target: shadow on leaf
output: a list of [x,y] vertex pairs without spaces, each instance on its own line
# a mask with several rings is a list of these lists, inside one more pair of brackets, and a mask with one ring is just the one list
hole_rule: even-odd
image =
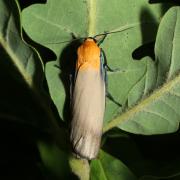
[[23,9],[33,4],[38,3],[45,3],[48,1],[46,0],[25,0],[27,1],[22,0],[18,0],[20,5],[21,9]]
[[[176,174],[180,171],[180,158],[179,153],[180,149],[178,145],[180,136],[179,132],[174,133],[170,134],[160,135],[146,136],[130,134],[117,129],[113,129],[114,133],[110,132],[110,136],[107,138],[106,142],[103,146],[103,149],[112,155],[119,159],[131,169],[136,175],[140,177],[149,175],[147,176],[167,177]],[[119,133],[119,138],[118,136]]]
[[60,78],[63,83],[66,94],[66,97],[63,110],[63,116],[66,122],[68,122],[71,117],[70,114],[70,103],[71,93],[73,86],[75,70],[76,61],[77,57],[77,49],[80,45],[81,43],[78,39],[77,41],[73,41],[64,48],[61,54],[59,61],[61,72],[59,75]]
[[[142,38],[142,46],[138,47],[133,51],[132,56],[134,60],[140,60],[145,57],[148,56],[152,58],[152,60],[155,60],[154,47],[155,42],[149,41],[149,39],[153,39],[155,40],[159,23],[160,22],[157,22],[154,16],[151,12],[150,9],[144,8],[141,11],[140,17],[140,21],[142,22],[141,26]],[[163,17],[164,13],[172,6],[169,4],[162,4],[161,7],[161,13]],[[155,1],[149,1],[149,3],[155,3]],[[146,23],[143,23],[144,22]]]

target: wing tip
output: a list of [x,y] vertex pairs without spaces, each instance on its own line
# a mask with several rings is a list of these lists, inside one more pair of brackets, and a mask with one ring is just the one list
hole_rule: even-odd
[[75,152],[77,158],[82,158],[90,160],[97,158],[99,151],[100,143],[101,139],[101,135],[94,135],[93,133],[89,132],[87,133],[86,131],[86,134],[80,136],[82,137],[78,138],[76,137],[78,136],[71,138],[71,139],[73,151]]

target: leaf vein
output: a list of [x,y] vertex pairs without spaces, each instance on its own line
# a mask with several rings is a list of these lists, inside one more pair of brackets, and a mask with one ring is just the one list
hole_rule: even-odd
[[100,164],[100,160],[98,160],[99,165],[102,170],[104,178],[107,180],[108,180],[107,176],[105,172],[101,163]]
[[159,113],[154,111],[151,111],[147,109],[145,109],[141,112],[145,112],[148,113],[153,114],[167,121],[171,124],[172,124],[172,121],[169,120],[164,117]]
[[173,96],[175,96],[179,98],[180,98],[180,94],[170,91],[169,94]]
[[149,96],[144,99],[138,103],[138,104],[131,108],[127,111],[121,115],[120,115],[112,120],[107,124],[104,126],[103,131],[104,132],[105,132],[112,128],[117,126],[121,123],[128,120],[131,117],[135,114],[143,110],[145,107],[161,98],[163,96],[170,92],[179,82],[180,84],[180,75],[178,74],[175,78],[170,81],[169,81],[163,85],[160,89],[157,90]]
[[56,27],[68,33],[73,34],[71,33],[75,34],[77,34],[68,28],[64,26],[58,25],[60,24],[53,23],[53,22],[46,19],[46,20],[40,16],[39,16],[36,14],[32,14],[34,17],[42,21],[43,21],[48,24]]
[[160,100],[165,104],[173,111],[174,111],[177,116],[180,116],[180,114],[174,110],[172,106],[166,101],[163,99]]

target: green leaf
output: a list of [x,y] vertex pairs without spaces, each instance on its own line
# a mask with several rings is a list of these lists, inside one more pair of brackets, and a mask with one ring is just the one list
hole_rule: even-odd
[[103,180],[114,179],[131,180],[135,180],[137,179],[133,174],[121,161],[106,153],[102,151],[101,151],[98,159],[92,161],[91,164],[91,179],[95,180],[99,180],[99,179]]
[[179,46],[180,34],[180,7],[173,7],[166,13],[161,22],[158,31],[155,47],[155,51],[157,67],[158,71],[157,76],[156,86],[164,84],[156,90],[149,96],[145,98],[141,101],[135,106],[120,116],[116,118],[107,125],[104,129],[104,132],[116,126],[126,131],[141,134],[157,134],[170,133],[178,130],[179,124],[180,115],[179,111],[180,101],[180,77],[179,72],[180,68],[179,57],[179,52],[180,44]]
[[41,131],[45,126],[47,130],[47,119],[50,117],[47,114],[44,101],[40,97],[42,93],[42,84],[44,75],[43,72],[43,65],[39,55],[36,50],[25,43],[22,37],[20,17],[20,12],[19,7],[17,1],[11,0],[10,1],[2,0],[0,3],[0,11],[1,15],[0,22],[0,83],[1,81],[0,96],[1,101],[0,105],[1,107],[0,114],[0,118],[6,120],[10,120],[10,122],[25,123],[36,128],[41,128]]
[[[105,50],[109,66],[113,68],[118,68],[124,71],[113,73],[108,73],[108,89],[116,100],[125,106],[130,107],[155,87],[156,72],[156,68],[151,58],[146,57],[141,61],[133,61],[132,56],[132,52],[137,48],[143,44],[154,40],[158,24],[162,14],[162,10],[166,10],[166,7],[156,4],[151,6],[146,0],[139,0],[137,1],[129,0],[125,2],[117,0],[109,1],[101,0],[97,1],[89,0],[72,0],[68,1],[62,0],[56,0],[52,1],[49,1],[45,4],[35,4],[23,10],[22,17],[23,26],[28,35],[37,42],[49,48],[54,51],[57,57],[56,62],[46,64],[46,75],[51,96],[61,117],[64,118],[64,110],[65,98],[69,94],[66,90],[70,87],[64,83],[60,77],[61,76],[66,76],[66,81],[69,77],[70,71],[67,67],[74,63],[76,59],[76,52],[78,44],[74,42],[75,46],[69,47],[74,44],[67,41],[72,41],[72,32],[77,38],[82,37],[93,36],[100,33],[122,30],[128,27],[132,28],[122,32],[110,34],[105,40],[101,47]],[[105,123],[111,120],[118,113],[123,110],[111,101],[107,100],[105,118]],[[61,68],[59,70],[53,65],[57,65]]]
[[38,142],[38,147],[43,164],[43,165],[45,168],[44,172],[46,176],[52,179],[57,178],[57,179],[61,178],[62,179],[66,179],[70,178],[70,168],[68,162],[68,153],[65,152],[58,148],[55,144],[41,141]]
[[71,156],[69,160],[70,165],[71,169],[71,170],[79,179],[80,180],[89,180],[90,169],[88,160],[86,159],[84,159],[78,158]]
[[50,92],[52,99],[56,106],[59,114],[62,120],[64,120],[63,118],[66,116],[65,113],[68,113],[68,107],[66,107],[66,98],[67,98],[70,92],[70,90],[69,88],[67,91],[69,90],[69,92],[66,97],[66,93],[62,88],[66,89],[66,88],[63,83],[63,77],[65,78],[67,82],[69,81],[68,76],[62,76],[60,72],[59,68],[57,68],[58,64],[57,63],[53,61],[54,62],[48,62],[45,67],[46,78],[49,84],[48,84]]
[[142,136],[126,133],[117,128],[112,130],[107,133],[106,142],[103,146],[103,150],[109,153],[115,157],[121,160],[132,171],[140,178],[152,176],[163,180],[163,177],[167,177],[174,176],[178,174],[180,170],[179,151],[180,149],[178,145],[179,143],[179,134],[177,133],[163,135],[149,136]]
[[[43,72],[43,66],[40,58],[37,52],[31,47],[26,44],[22,39],[21,28],[19,14],[20,13],[17,7],[18,4],[14,1],[6,1],[4,0],[0,2],[0,10],[1,14],[0,25],[0,44],[2,48],[2,51],[4,51],[8,57],[9,60],[17,70],[16,74],[19,74],[17,73],[18,71],[21,77],[24,81],[30,88],[34,88],[42,86]],[[1,61],[3,61],[3,57],[1,57]]]
[[175,74],[179,72],[180,68],[179,55],[180,43],[179,45],[180,35],[180,29],[179,31],[180,23],[180,8],[178,7],[172,7],[166,14],[163,19],[159,28],[156,40],[155,49],[156,59],[158,62],[158,69],[157,82],[158,86],[159,84],[161,85],[164,80],[169,81],[173,78]]

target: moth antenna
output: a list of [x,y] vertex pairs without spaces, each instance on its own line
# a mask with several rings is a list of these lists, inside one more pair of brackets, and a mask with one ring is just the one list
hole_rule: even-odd
[[78,39],[76,35],[74,35],[76,34],[72,32],[71,35],[73,39],[73,40]]
[[[72,36],[72,40],[64,41],[56,42],[48,43],[44,43],[48,45],[49,44],[55,44],[68,43],[80,40],[82,39],[91,38],[97,41],[96,38],[96,37],[100,36],[104,36],[102,35],[106,36],[102,39],[104,40],[107,35],[110,34],[121,32],[132,28],[135,26],[133,25],[134,26],[124,27],[122,29],[114,31],[104,32],[105,33],[98,34],[93,37],[83,37],[77,38],[77,35],[76,34],[72,32],[71,34]],[[103,42],[101,41],[102,42],[98,44],[100,44]]]
[[47,43],[45,44],[57,44],[68,43],[76,41],[83,39],[85,39],[85,37],[81,37],[77,38],[77,37],[72,31],[71,36],[72,34],[72,40],[64,41],[57,42]]
[[114,31],[111,31],[107,32],[109,31],[99,34],[95,35],[94,38],[96,38],[96,37],[104,35],[105,36],[109,34],[111,34],[121,32],[126,30],[131,29],[135,26],[133,25],[134,26],[124,27],[122,29]]

